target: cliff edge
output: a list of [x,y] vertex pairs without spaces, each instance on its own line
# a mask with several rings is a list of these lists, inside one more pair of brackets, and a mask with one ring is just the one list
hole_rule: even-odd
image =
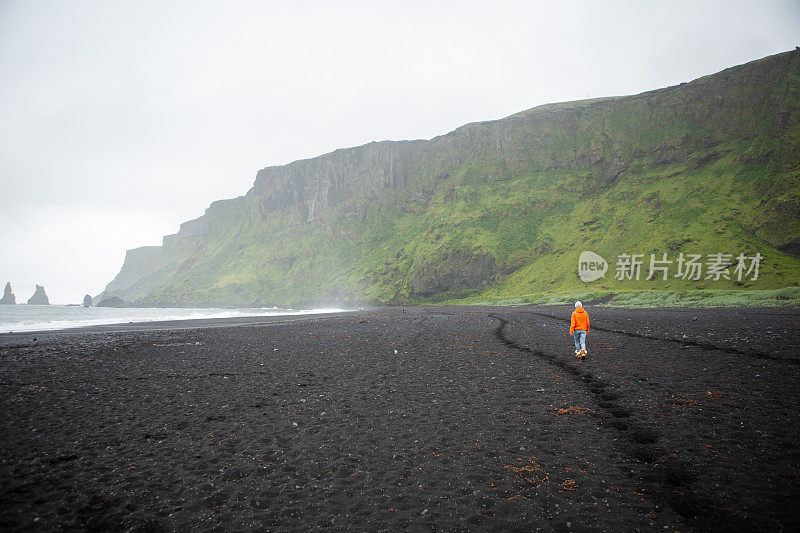
[[666,276],[662,279],[615,278],[614,271],[590,287],[613,290],[640,289],[776,288],[800,283],[800,264],[790,245],[800,239],[800,52],[795,50],[755,61],[686,83],[637,95],[544,105],[499,120],[469,124],[430,140],[376,142],[258,171],[253,187],[242,197],[214,202],[200,218],[182,224],[177,234],[165,236],[161,246],[129,250],[120,272],[97,299],[114,296],[137,305],[213,305],[284,306],[373,301],[397,303],[447,300],[484,295],[510,298],[538,292],[587,288],[575,270],[580,252],[590,250],[611,261],[622,254],[707,256],[717,253],[765,257],[759,277],[737,280]]

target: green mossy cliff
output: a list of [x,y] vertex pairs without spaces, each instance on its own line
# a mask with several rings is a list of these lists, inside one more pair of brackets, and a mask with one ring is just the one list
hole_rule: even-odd
[[[800,51],[794,50],[742,65],[680,85],[632,96],[543,105],[500,120],[470,124],[430,140],[373,143],[258,171],[253,188],[242,197],[213,203],[202,217],[182,224],[179,233],[165,237],[162,246],[130,249],[120,272],[100,297],[116,296],[139,305],[308,305],[324,303],[382,302],[399,303],[478,298],[519,298],[543,292],[597,290],[773,289],[799,284],[800,272]],[[760,253],[763,257],[758,279],[679,279],[615,279],[614,262],[621,253],[664,254],[675,260],[679,254]],[[589,249],[609,260],[609,273],[588,285],[577,276],[578,255]]]

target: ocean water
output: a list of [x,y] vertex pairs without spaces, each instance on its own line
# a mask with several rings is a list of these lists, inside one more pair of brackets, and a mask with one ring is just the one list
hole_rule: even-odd
[[303,315],[345,311],[342,309],[324,309],[298,310],[271,308],[251,308],[231,309],[209,308],[124,308],[90,307],[58,305],[21,305],[0,305],[0,333],[67,329],[76,327],[145,322],[239,317],[282,316]]

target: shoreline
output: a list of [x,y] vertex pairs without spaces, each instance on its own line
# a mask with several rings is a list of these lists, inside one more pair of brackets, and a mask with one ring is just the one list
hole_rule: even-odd
[[[189,329],[198,329],[243,326],[253,326],[313,319],[321,319],[350,314],[368,313],[421,310],[443,311],[496,309],[501,310],[520,310],[535,309],[540,313],[571,313],[572,305],[560,303],[543,304],[527,303],[523,304],[437,304],[414,306],[392,306],[365,308],[316,313],[202,318],[115,323],[79,326],[65,328],[24,331],[0,332],[0,348],[4,340],[33,336],[40,338],[57,336],[61,334],[84,334],[115,333]],[[583,306],[600,312],[604,310],[635,314],[722,312],[740,315],[776,315],[795,314],[800,318],[800,307],[788,306],[762,307],[687,307],[674,306],[654,307],[628,307],[608,306],[601,304],[593,306],[590,301]]]
[[271,325],[278,323],[287,323],[304,320],[325,318],[359,311],[336,311],[338,312],[283,315],[244,316],[240,317],[206,318],[118,323],[82,326],[61,329],[24,331],[20,332],[0,332],[0,348],[9,340],[31,337],[42,339],[56,337],[60,335],[81,334],[91,334],[164,331],[175,330],[205,329],[225,327]]

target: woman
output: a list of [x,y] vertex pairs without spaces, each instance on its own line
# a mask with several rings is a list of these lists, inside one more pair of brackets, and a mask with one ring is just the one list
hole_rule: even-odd
[[575,355],[583,361],[587,355],[586,344],[586,336],[589,329],[589,317],[587,313],[583,308],[581,301],[575,302],[575,311],[572,313],[570,333],[573,337],[575,345]]

